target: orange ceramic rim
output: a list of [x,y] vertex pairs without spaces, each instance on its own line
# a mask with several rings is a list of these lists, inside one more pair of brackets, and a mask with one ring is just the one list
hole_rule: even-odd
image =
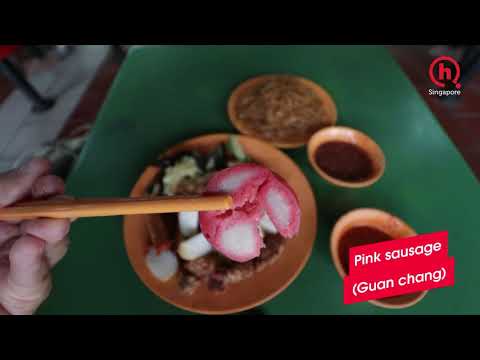
[[[350,229],[359,226],[365,226],[372,227],[386,233],[395,238],[404,238],[417,235],[417,233],[407,224],[402,220],[395,216],[379,209],[365,208],[361,208],[350,211],[339,218],[333,229],[330,238],[330,249],[333,262],[336,269],[342,279],[346,276],[345,270],[341,264],[339,252],[339,244],[343,234]],[[403,296],[408,298],[404,302],[390,303],[380,300],[371,300],[370,303],[379,307],[391,309],[401,309],[413,306],[423,299],[429,291],[421,291],[414,297],[408,296],[416,293],[397,296],[396,298],[401,300]]]
[[[149,242],[148,233],[145,224],[146,216],[124,216],[124,240],[128,257],[134,270],[145,286],[164,301],[184,310],[204,314],[231,314],[251,309],[265,303],[286,289],[300,273],[306,264],[311,254],[317,234],[317,210],[314,195],[309,183],[303,173],[293,161],[282,152],[269,144],[257,139],[245,136],[238,136],[239,141],[249,156],[257,162],[266,166],[284,178],[294,190],[298,196],[302,212],[302,219],[299,233],[295,238],[286,240],[286,247],[283,253],[276,262],[250,278],[229,286],[223,294],[215,294],[207,290],[204,284],[191,296],[183,295],[179,289],[176,277],[165,283],[156,280],[146,266],[144,258],[145,249]],[[174,147],[167,151],[169,155],[190,149],[199,148],[207,149],[224,142],[228,140],[230,134],[214,134],[199,137],[189,140]],[[159,171],[159,167],[149,167],[138,180],[131,193],[131,197],[143,195],[148,188]]]
[[266,82],[279,76],[288,76],[296,79],[306,86],[313,90],[322,101],[326,108],[329,115],[328,123],[322,127],[319,127],[319,129],[335,125],[337,121],[337,108],[331,96],[324,88],[312,81],[302,77],[291,75],[274,74],[272,75],[264,75],[255,77],[247,80],[239,85],[232,93],[228,102],[228,113],[230,121],[239,132],[246,135],[253,136],[270,143],[276,147],[286,149],[303,147],[308,142],[308,138],[300,141],[280,141],[278,142],[263,138],[262,135],[252,129],[243,121],[237,116],[236,108],[236,104],[239,98],[249,89],[256,86],[261,83]]

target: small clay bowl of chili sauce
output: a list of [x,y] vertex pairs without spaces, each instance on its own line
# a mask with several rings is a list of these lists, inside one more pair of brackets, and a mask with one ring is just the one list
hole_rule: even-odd
[[383,174],[385,169],[385,157],[381,149],[378,144],[365,134],[357,130],[351,128],[334,126],[323,129],[315,133],[309,141],[308,146],[308,155],[310,163],[319,175],[327,181],[335,185],[344,187],[355,188],[367,187],[379,180]]
[[[415,236],[416,232],[402,220],[388,213],[381,210],[364,208],[351,211],[341,217],[335,225],[331,234],[330,243],[331,254],[335,267],[342,279],[349,273],[349,249],[356,246],[372,244],[378,242],[405,238]],[[414,305],[420,301],[426,295],[427,291],[423,291],[413,293],[369,301],[372,304],[380,307],[394,309],[406,308]]]

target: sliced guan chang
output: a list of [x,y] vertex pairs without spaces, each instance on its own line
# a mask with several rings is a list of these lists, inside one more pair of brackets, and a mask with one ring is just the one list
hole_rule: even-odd
[[202,232],[213,248],[233,261],[242,262],[248,261],[259,256],[261,248],[264,246],[260,228],[261,223],[268,219],[282,236],[290,238],[298,233],[300,225],[300,208],[296,195],[286,182],[268,169],[254,164],[241,164],[223,170],[215,174],[210,180],[206,188],[206,194],[230,194],[235,202],[232,209],[224,211],[201,212],[199,216],[200,227]]

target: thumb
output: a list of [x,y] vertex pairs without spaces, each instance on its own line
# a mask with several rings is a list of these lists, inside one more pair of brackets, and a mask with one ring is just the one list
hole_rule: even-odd
[[49,276],[49,268],[44,254],[46,244],[43,240],[30,236],[23,236],[15,242],[10,252],[10,271],[4,280],[6,284],[0,284],[0,302],[8,313],[15,315],[19,314],[24,315],[33,314],[40,304],[45,300],[49,293],[51,288],[51,280]]
[[48,173],[50,169],[50,164],[48,160],[37,158],[35,158],[22,167],[5,174],[0,174],[0,208],[10,205],[20,200],[30,193],[33,185],[38,178]]

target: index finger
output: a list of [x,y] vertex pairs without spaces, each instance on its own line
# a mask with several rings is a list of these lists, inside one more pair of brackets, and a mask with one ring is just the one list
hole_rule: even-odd
[[14,170],[5,174],[0,174],[0,208],[8,206],[20,200],[27,195],[31,193],[32,188],[37,179],[49,172],[50,168],[50,164],[48,160],[37,158],[35,158],[21,168]]

